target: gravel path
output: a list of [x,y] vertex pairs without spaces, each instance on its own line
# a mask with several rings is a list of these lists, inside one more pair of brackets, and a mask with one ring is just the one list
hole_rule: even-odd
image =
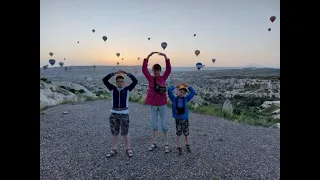
[[[169,142],[172,153],[164,154],[162,135],[158,137],[158,143],[160,147],[153,152],[147,150],[150,144],[151,136],[151,118],[148,107],[137,103],[130,103],[130,132],[134,157],[129,158],[125,155],[123,139],[121,137],[118,154],[114,157],[108,159],[105,155],[110,150],[111,142],[111,136],[108,119],[110,114],[110,101],[95,101],[76,104],[67,104],[56,106],[45,111],[44,115],[40,115],[40,179],[46,180],[57,179],[67,180],[72,179],[82,179],[86,180],[95,179],[111,180],[144,179],[148,180],[177,179],[210,180],[214,179],[227,180],[245,180],[280,179],[280,130],[240,124],[209,115],[190,114],[190,143],[193,151],[189,153],[184,150],[183,155],[177,156],[175,142],[175,124],[171,117],[171,109],[169,109]],[[62,114],[67,110],[69,114]]]

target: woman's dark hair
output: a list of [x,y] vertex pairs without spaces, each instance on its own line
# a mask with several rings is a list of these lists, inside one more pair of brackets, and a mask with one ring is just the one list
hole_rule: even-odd
[[152,68],[154,70],[159,71],[157,70],[161,71],[161,66],[158,64],[154,64]]

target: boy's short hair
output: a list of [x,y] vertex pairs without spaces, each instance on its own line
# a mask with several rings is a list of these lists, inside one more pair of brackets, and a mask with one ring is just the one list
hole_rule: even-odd
[[188,91],[186,88],[181,88],[178,90],[184,90],[186,94]]
[[124,77],[120,75],[119,74],[116,78],[116,80],[120,79],[124,79]]

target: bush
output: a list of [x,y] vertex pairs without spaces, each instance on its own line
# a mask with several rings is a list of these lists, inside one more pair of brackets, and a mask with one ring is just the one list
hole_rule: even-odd
[[77,91],[74,89],[69,89],[69,91],[75,94],[76,94]]
[[233,114],[238,115],[240,115],[242,112],[243,111],[239,108],[234,108],[233,110]]
[[104,92],[104,91],[100,90],[95,93],[97,95],[95,96],[99,96],[105,93]]
[[130,96],[129,99],[129,101],[134,102],[139,102],[140,98],[135,98],[137,97]]
[[52,82],[47,80],[49,79],[45,78],[40,78],[40,80],[46,82],[46,83],[50,83]]
[[58,86],[61,88],[67,90],[67,88],[66,87],[61,85],[62,86]]
[[98,98],[92,97],[88,96],[90,97],[86,97],[86,101],[93,101],[97,99]]

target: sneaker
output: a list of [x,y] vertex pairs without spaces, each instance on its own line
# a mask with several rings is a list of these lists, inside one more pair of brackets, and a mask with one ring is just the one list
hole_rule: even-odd
[[180,147],[177,148],[178,155],[182,155],[182,148]]
[[191,152],[190,145],[188,143],[186,146],[187,152]]

